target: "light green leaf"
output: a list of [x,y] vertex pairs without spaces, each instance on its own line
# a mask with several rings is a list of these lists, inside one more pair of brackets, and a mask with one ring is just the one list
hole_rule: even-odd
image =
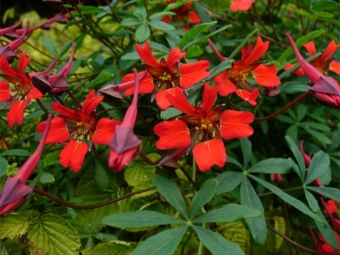
[[326,187],[313,187],[307,186],[306,188],[317,193],[321,195],[329,198],[334,200],[338,202],[340,202],[340,189],[336,188]]
[[152,20],[160,17],[167,16],[171,16],[178,15],[174,12],[168,11],[164,11],[162,12],[158,12],[151,15],[150,14],[150,18],[149,16],[150,20]]
[[0,218],[0,239],[10,238],[11,239],[22,236],[22,235],[26,234],[28,228],[30,223],[30,219],[27,215],[17,214],[9,214]]
[[214,197],[216,190],[218,186],[218,181],[214,179],[210,179],[205,182],[203,186],[194,196],[192,200],[192,205],[190,213],[190,219],[192,219],[199,210]]
[[0,156],[31,156],[31,153],[26,150],[22,149],[12,149],[10,150],[5,151],[1,153],[0,152]]
[[137,29],[135,35],[136,38],[139,43],[145,42],[149,37],[150,35],[150,29],[148,23],[144,23],[140,25]]
[[43,184],[54,183],[55,181],[55,179],[53,175],[49,173],[45,172],[40,172],[38,177],[40,182]]
[[257,218],[246,218],[245,221],[250,231],[252,236],[257,244],[263,245],[266,241],[267,237],[267,231],[266,222],[264,216],[264,210],[262,204],[262,203],[253,187],[247,177],[242,181],[240,189],[241,203],[241,204],[245,206],[259,210],[262,214],[263,215]]
[[298,173],[301,180],[303,180],[305,179],[305,175],[306,169],[304,160],[302,155],[299,149],[291,138],[292,137],[286,136],[285,137],[285,138],[287,142],[289,147],[296,159],[299,167],[299,171],[296,173]]
[[168,215],[153,211],[143,210],[144,211],[130,212],[126,212],[114,214],[109,215],[103,218],[101,224],[119,228],[135,228],[153,226],[163,225],[170,224],[185,224],[186,222],[180,219]]
[[171,25],[164,22],[155,20],[152,20],[148,22],[150,26],[154,28],[155,29],[161,30],[164,31],[174,30],[175,28]]
[[129,254],[136,245],[134,243],[130,243],[123,241],[122,241],[117,240],[106,243],[100,243],[93,249],[82,250],[81,253],[84,255],[124,255]]
[[210,230],[202,228],[203,227],[192,225],[192,227],[197,234],[199,239],[201,240],[204,245],[212,254],[221,255],[240,255],[244,254],[239,245],[235,243],[229,241],[220,235]]
[[35,219],[31,224],[28,230],[27,238],[28,238],[31,244],[30,246],[30,250],[33,255],[38,253],[45,254],[63,255],[68,254],[68,255],[75,254],[75,255],[79,254],[80,240],[77,231],[72,227],[68,221],[57,215],[51,214],[45,214],[40,217]]
[[243,165],[245,169],[246,169],[252,155],[252,145],[248,138],[242,138],[244,139],[239,139],[241,147],[241,149],[243,157]]
[[219,182],[219,185],[216,192],[217,195],[229,192],[235,189],[241,182],[243,178],[243,174],[239,172],[228,171],[218,175],[215,179]]
[[158,254],[160,255],[169,254],[173,254],[176,248],[180,242],[187,229],[187,226],[182,226],[177,228],[166,230],[149,238],[140,244],[136,249],[132,251],[131,255],[154,255]]
[[200,25],[196,25],[190,30],[189,30],[181,40],[177,46],[181,49],[186,48],[187,48],[187,44],[189,43],[200,34],[213,25],[217,23],[214,20],[214,22],[199,24]]
[[[284,234],[286,233],[286,229],[285,220],[283,217],[278,216],[274,216],[274,229],[280,232],[280,233]],[[275,234],[275,250],[278,251],[282,244],[284,239],[280,236]]]
[[113,74],[108,72],[104,70],[97,76],[97,78],[92,81],[87,87],[88,89],[92,89],[93,88],[97,85],[102,84],[108,81],[113,78]]
[[48,38],[42,38],[41,41],[42,43],[53,56],[54,57],[58,57],[58,51],[55,43],[52,39]]
[[283,191],[279,188],[269,183],[262,179],[261,179],[249,174],[248,176],[255,180],[271,191],[278,196],[283,200],[294,207],[315,220],[320,221],[318,222],[324,223],[322,219],[317,215],[312,212],[306,205],[299,200],[289,195]]
[[139,25],[143,22],[141,20],[134,18],[125,18],[127,19],[123,19],[120,24],[122,26],[132,26]]
[[188,216],[185,205],[184,200],[181,193],[179,189],[174,183],[167,179],[163,177],[157,175],[152,177],[152,180],[157,189],[162,196],[176,209],[177,209],[180,214],[186,219],[188,219]]
[[251,208],[246,206],[234,204],[228,204],[220,208],[210,211],[205,214],[202,215],[194,220],[193,223],[218,222],[233,222],[237,221],[241,219],[252,217],[258,217],[262,215],[262,214],[259,210]]
[[280,174],[284,174],[289,172],[288,170],[292,168],[292,166],[289,160],[288,159],[278,158],[272,158],[261,161],[247,170],[248,173],[264,173],[271,174],[275,173]]
[[306,185],[312,182],[316,179],[323,175],[328,169],[330,164],[330,161],[329,156],[322,151],[318,151],[313,157],[307,173],[306,179],[304,183]]

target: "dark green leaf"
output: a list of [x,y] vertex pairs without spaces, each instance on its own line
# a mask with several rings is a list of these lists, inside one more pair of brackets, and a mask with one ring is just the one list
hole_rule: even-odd
[[235,57],[233,56],[237,56],[236,55],[241,49],[242,48],[243,48],[251,37],[256,33],[260,31],[259,29],[255,29],[254,31],[249,34],[248,35],[242,43],[238,45],[238,47],[231,53],[229,57],[231,59]]
[[176,209],[177,209],[180,214],[186,219],[188,219],[188,216],[185,205],[184,200],[181,193],[179,189],[174,183],[167,179],[158,175],[152,177],[152,180],[156,188],[163,197]]
[[229,241],[220,235],[212,231],[198,226],[192,225],[192,227],[197,234],[197,235],[200,240],[204,245],[212,254],[219,255],[240,255],[244,254],[239,245],[235,243]]
[[232,60],[231,62],[230,59],[228,59],[222,62],[217,66],[212,69],[210,74],[206,80],[210,80],[212,79],[224,71],[230,68],[232,64]]
[[301,126],[306,130],[306,131],[317,139],[321,142],[327,144],[331,144],[331,140],[326,136],[324,134],[317,131],[313,129],[309,128],[304,125]]
[[244,139],[239,139],[241,147],[243,158],[243,163],[244,169],[246,169],[250,160],[250,159],[252,155],[252,145],[248,138],[242,138]]
[[334,11],[338,12],[340,8],[340,4],[335,2],[336,1],[330,0],[323,0],[319,1],[313,1],[314,5],[313,3],[312,10],[313,10]]
[[108,215],[102,219],[101,224],[119,228],[138,228],[143,227],[163,225],[170,224],[185,224],[185,221],[176,218],[168,215],[153,211],[144,210],[142,211],[130,212],[126,212]]
[[305,121],[307,122],[303,122],[300,124],[307,126],[305,127],[310,127],[314,129],[317,129],[318,130],[327,132],[331,130],[329,126],[325,124],[313,122],[309,122]]
[[275,173],[280,174],[284,174],[288,172],[288,170],[292,168],[292,166],[289,160],[288,159],[278,158],[272,158],[261,161],[247,170],[247,172],[252,173],[262,173],[273,174]]
[[157,254],[161,255],[166,254],[172,254],[174,253],[176,248],[180,242],[187,229],[187,226],[182,226],[180,227],[163,231],[149,238],[143,242],[134,250],[129,254],[134,255],[153,255]]
[[26,150],[22,149],[12,149],[10,150],[5,151],[1,153],[0,152],[0,156],[31,156],[31,153]]
[[308,189],[317,193],[321,195],[329,198],[334,200],[338,202],[340,202],[340,190],[336,188],[326,187],[313,187],[307,186],[307,190]]
[[216,192],[217,195],[220,194],[229,192],[235,189],[241,182],[243,178],[243,174],[239,172],[228,171],[221,174],[217,175],[216,179],[219,183],[219,185]]
[[136,38],[139,43],[145,42],[149,37],[150,35],[150,29],[148,23],[144,23],[140,25],[137,29],[135,35]]
[[101,191],[103,191],[107,190],[110,184],[109,179],[109,178],[106,171],[99,160],[95,160],[95,180],[98,187]]
[[318,151],[313,157],[310,164],[304,184],[307,185],[312,182],[316,179],[323,175],[327,170],[330,164],[330,161],[329,156],[322,151]]
[[87,87],[88,89],[92,89],[93,88],[97,85],[103,84],[104,83],[108,81],[113,78],[113,74],[108,72],[104,70],[97,76],[97,78],[92,81]]
[[122,26],[132,26],[139,25],[143,22],[141,20],[134,18],[125,18],[127,19],[123,19],[120,24]]
[[175,28],[171,25],[164,22],[155,20],[152,20],[148,22],[150,26],[154,28],[155,29],[161,30],[164,31],[174,30]]
[[150,20],[152,20],[156,18],[159,18],[165,16],[171,16],[178,15],[174,12],[168,11],[164,11],[162,12],[158,12],[151,15],[150,14],[150,18],[149,16]]
[[192,200],[192,205],[190,213],[190,219],[192,219],[199,210],[214,197],[216,190],[218,186],[218,181],[214,179],[209,179],[204,183],[202,187],[194,196]]
[[299,167],[298,172],[297,172],[299,176],[302,181],[305,179],[305,175],[306,169],[304,160],[302,155],[299,149],[291,138],[292,137],[286,136],[285,137],[285,138],[287,142],[289,147],[296,159]]
[[6,170],[8,165],[8,163],[6,159],[2,157],[0,157],[0,177],[4,176],[6,174]]
[[307,112],[307,108],[304,104],[300,104],[297,108],[297,121],[299,122],[303,119]]
[[54,57],[58,57],[58,51],[55,43],[52,39],[48,38],[42,38],[41,41],[42,43],[53,56]]

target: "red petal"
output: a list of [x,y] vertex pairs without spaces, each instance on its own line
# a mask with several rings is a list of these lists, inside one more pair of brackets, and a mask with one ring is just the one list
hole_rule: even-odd
[[254,120],[254,116],[252,113],[248,112],[237,111],[231,110],[227,110],[222,113],[220,121],[220,130],[221,136],[225,139],[243,138],[248,137],[253,134],[253,128],[248,124],[250,123]]
[[169,121],[164,121],[156,125],[155,125],[153,129],[156,135],[160,136],[159,140],[156,143],[156,147],[163,150],[167,149],[182,148],[189,146],[189,145],[191,141],[190,133],[186,123],[184,121],[180,120],[173,120]]
[[37,88],[33,87],[32,88],[30,91],[27,95],[27,99],[31,100],[32,99],[38,99],[42,97],[43,95]]
[[78,117],[78,114],[74,111],[76,110],[72,110],[60,104],[59,102],[57,103],[52,102],[51,104],[51,108],[56,112],[63,116],[64,116],[70,119],[74,119]]
[[[46,140],[45,142],[46,144],[55,143],[61,143],[66,141],[69,139],[69,135],[68,128],[64,119],[59,117],[54,117],[51,122],[51,126]],[[37,127],[36,126],[36,131],[39,133],[43,133],[45,129],[46,125],[46,121],[39,123]]]
[[18,123],[20,125],[22,124],[24,116],[24,111],[27,106],[29,101],[27,100],[23,100],[25,101],[16,101],[11,104],[9,112],[7,114],[7,118],[10,129],[11,128],[13,127],[15,123]]
[[16,77],[17,75],[16,71],[9,65],[7,58],[5,54],[3,54],[1,55],[0,64],[0,70],[5,74],[12,77]]
[[188,88],[192,86],[208,76],[211,73],[206,71],[209,67],[210,66],[210,62],[206,60],[202,60],[194,63],[182,64],[179,69],[180,69],[180,86],[183,88]]
[[328,45],[326,49],[324,51],[321,58],[323,63],[323,61],[325,61],[330,58],[332,54],[334,54],[336,50],[340,47],[340,44],[336,44],[333,39]]
[[185,52],[180,53],[180,49],[179,47],[175,47],[169,54],[166,62],[167,62],[168,67],[171,69],[177,62],[183,58],[186,54]]
[[[148,71],[145,76],[140,82],[138,93],[139,94],[146,94],[150,93],[154,90],[154,86],[153,79],[150,73]],[[125,83],[125,82],[134,81],[134,74],[131,73],[126,75],[122,78],[122,82]],[[131,87],[125,90],[125,96],[129,96],[134,94],[134,87],[135,89],[134,83]],[[138,77],[141,77],[144,72],[144,71],[138,73]],[[122,92],[121,90],[118,91]]]
[[[171,105],[176,108],[180,111],[186,114],[191,115],[196,113],[196,111],[194,107],[192,106],[184,95],[183,92],[183,90],[179,88],[172,88],[174,89],[166,90],[164,91],[169,91],[165,96],[170,105]],[[159,94],[158,92],[157,96]]]
[[303,45],[311,56],[316,54],[316,50],[314,42],[310,41],[312,42],[309,42]]
[[30,61],[30,58],[26,58],[26,52],[22,52],[19,58],[18,65],[18,70],[20,73],[24,73],[24,69],[26,68]]
[[96,129],[92,137],[92,141],[96,144],[101,144],[108,145],[114,134],[115,128],[117,124],[121,124],[121,122],[117,120],[111,120],[107,118],[101,118],[97,123]]
[[0,81],[0,102],[8,102],[11,98],[10,88],[8,83],[3,81]]
[[149,43],[145,41],[144,48],[140,45],[137,44],[135,47],[137,52],[144,63],[145,63],[150,66],[155,67],[159,67],[160,64],[159,63],[155,57],[152,54]]
[[202,99],[201,107],[206,111],[210,110],[214,104],[214,103],[216,99],[217,94],[218,86],[209,87],[211,86],[207,83],[204,84],[204,89]]
[[216,76],[213,80],[215,82],[216,82],[219,87],[219,89],[218,91],[219,95],[224,96],[228,95],[236,91],[237,88],[228,78],[227,72],[222,72],[222,73]]
[[202,171],[208,171],[213,167],[211,166],[216,165],[220,167],[223,167],[226,161],[227,156],[225,150],[224,144],[223,144],[222,140],[218,139],[214,139],[199,143],[193,148],[193,155],[197,164],[198,168]]
[[252,0],[234,0],[234,1],[231,5],[231,7],[230,5],[231,10],[236,11],[240,10],[242,11],[246,11],[250,8],[254,1]]
[[[300,66],[298,69],[293,72],[293,74],[297,75],[298,76],[303,76],[304,74],[304,72],[302,68]],[[294,67],[296,64],[288,64],[284,66],[283,69],[284,70],[288,70]]]
[[267,50],[269,45],[269,41],[266,41],[264,44],[260,36],[259,37],[258,35],[256,44],[253,50],[249,55],[244,61],[243,64],[249,64],[253,63],[261,57],[262,57]]
[[273,86],[277,86],[281,84],[279,77],[277,75],[277,70],[275,65],[272,65],[266,66],[262,64],[260,65],[254,69],[254,71],[253,75],[257,83],[262,86],[268,86],[272,87]]
[[103,96],[101,96],[95,97],[95,90],[91,90],[88,95],[83,104],[82,108],[82,112],[87,116],[91,114],[101,102],[103,100]]
[[329,69],[334,72],[338,74],[339,76],[340,74],[340,64],[339,62],[331,61],[329,65]]
[[235,91],[237,95],[245,101],[246,101],[250,104],[254,106],[257,104],[255,100],[258,98],[259,92],[257,88],[255,88],[252,92],[246,91],[248,90],[239,89]]
[[189,22],[193,24],[200,23],[201,21],[201,20],[198,14],[194,11],[190,11],[189,14]]
[[60,163],[65,167],[66,167],[70,166],[72,171],[74,172],[78,172],[79,171],[81,167],[88,149],[88,147],[87,143],[71,140],[66,145],[63,149],[60,154]]

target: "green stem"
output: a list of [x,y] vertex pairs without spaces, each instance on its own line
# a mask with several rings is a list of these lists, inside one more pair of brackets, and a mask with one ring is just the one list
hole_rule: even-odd
[[196,175],[197,169],[195,160],[193,157],[192,172],[192,179],[195,184],[196,181]]

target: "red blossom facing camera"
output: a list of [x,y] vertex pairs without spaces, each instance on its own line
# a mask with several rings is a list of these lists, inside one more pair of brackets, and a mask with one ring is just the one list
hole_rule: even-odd
[[[114,134],[115,126],[120,123],[119,121],[106,118],[97,119],[95,111],[96,107],[100,104],[103,98],[102,96],[95,97],[95,90],[91,90],[84,102],[81,110],[75,109],[70,109],[58,103],[52,103],[51,106],[54,111],[58,113],[57,117],[53,118],[50,131],[49,131],[46,143],[60,143],[67,142],[67,143],[60,153],[60,161],[63,166],[66,167],[70,166],[72,171],[76,172],[80,170],[86,154],[93,144],[101,144],[108,145]],[[46,122],[42,122],[37,126],[36,130],[41,133],[45,130]]]
[[193,149],[193,155],[200,171],[209,171],[214,164],[222,168],[226,161],[227,156],[222,138],[227,139],[243,138],[248,137],[253,134],[253,129],[249,125],[254,119],[253,113],[247,112],[228,110],[222,111],[223,106],[219,106],[213,107],[217,94],[217,86],[211,87],[206,82],[204,89],[201,105],[196,107],[192,106],[181,91],[175,91],[174,95],[167,95],[167,98],[171,105],[187,115],[180,117],[174,120],[164,121],[158,124],[154,128],[154,133],[160,137],[156,143],[156,147],[163,150],[170,149],[177,149],[184,148]]
[[231,10],[236,11],[246,11],[251,7],[254,2],[254,0],[234,0],[232,4],[230,6]]

